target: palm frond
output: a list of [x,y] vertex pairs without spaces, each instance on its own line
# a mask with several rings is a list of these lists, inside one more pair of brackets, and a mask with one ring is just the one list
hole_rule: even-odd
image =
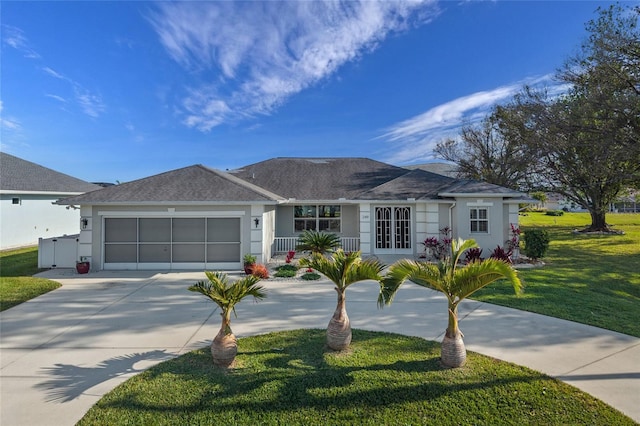
[[188,288],[188,290],[201,293],[210,299],[224,311],[233,310],[236,304],[246,297],[251,296],[258,300],[262,299],[266,297],[266,293],[263,286],[257,284],[261,279],[251,274],[232,283],[229,283],[227,274],[216,271],[205,271],[208,281],[200,281]]
[[325,275],[331,281],[340,289],[344,289],[354,283],[361,281],[371,279],[379,282],[383,279],[380,273],[385,266],[378,261],[373,259],[361,260],[361,252],[356,252],[346,253],[343,249],[339,249],[329,258],[316,253],[309,258],[305,258],[300,261],[301,266],[306,267],[310,267]]
[[411,260],[403,259],[393,264],[389,269],[381,284],[381,289],[378,300],[378,306],[381,308],[383,304],[389,305],[393,300],[397,291],[404,282],[408,280],[424,287],[440,289],[442,287],[439,283],[442,279],[442,275],[437,265],[431,264],[424,262],[418,262]]
[[472,294],[484,287],[500,279],[507,279],[512,285],[516,294],[522,293],[522,283],[519,278],[515,269],[505,262],[494,259],[487,259],[482,262],[474,262],[458,269],[455,273],[452,292],[461,300],[468,297]]

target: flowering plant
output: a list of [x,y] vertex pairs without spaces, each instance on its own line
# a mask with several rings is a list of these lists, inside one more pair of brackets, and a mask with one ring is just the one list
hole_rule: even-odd
[[511,237],[507,244],[508,245],[510,250],[514,250],[519,248],[521,230],[517,226],[512,223],[510,224],[511,232]]
[[285,261],[287,264],[290,263],[295,256],[296,252],[293,250],[291,250],[287,253]]
[[421,244],[425,245],[425,251],[429,251],[434,258],[439,260],[444,258],[446,254],[450,249],[452,238],[451,239],[452,229],[447,226],[439,230],[440,234],[441,234],[440,238],[434,237],[429,237],[424,240]]

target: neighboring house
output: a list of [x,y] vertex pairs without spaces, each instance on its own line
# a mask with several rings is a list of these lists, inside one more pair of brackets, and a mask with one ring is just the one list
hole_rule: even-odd
[[80,218],[80,211],[53,203],[61,198],[101,189],[98,186],[5,153],[0,153],[0,250],[37,244],[39,238],[46,238],[78,233]]
[[86,227],[81,231],[79,256],[92,258],[92,269],[240,269],[243,253],[253,253],[263,263],[274,255],[294,248],[301,231],[312,229],[336,233],[341,237],[345,250],[361,250],[363,255],[416,257],[424,251],[420,242],[431,236],[439,236],[439,230],[445,227],[453,228],[453,237],[474,238],[488,252],[509,239],[510,224],[518,224],[518,201],[524,194],[487,183],[455,179],[420,170],[411,170],[364,158],[276,158],[226,172],[195,165],[62,200],[61,205],[81,205],[81,215]]

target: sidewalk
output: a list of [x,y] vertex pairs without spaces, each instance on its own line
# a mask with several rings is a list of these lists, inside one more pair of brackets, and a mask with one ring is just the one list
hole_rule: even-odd
[[[187,291],[187,286],[204,277],[202,272],[103,272],[79,275],[70,270],[51,270],[39,275],[61,282],[63,286],[57,290],[0,313],[0,426],[73,425],[107,392],[123,381],[151,366],[209,343],[218,329],[219,315],[213,313],[213,304],[198,294]],[[465,301],[459,309],[467,349],[532,368],[558,378],[593,395],[640,422],[640,339],[580,324],[474,301]],[[335,307],[335,292],[328,282],[269,281],[264,282],[270,295],[258,304],[243,302],[237,306],[238,318],[233,323],[234,332],[238,337],[294,328],[325,328]],[[408,283],[399,292],[392,306],[379,311],[376,305],[378,286],[372,282],[354,284],[347,292],[347,307],[353,328],[395,332],[440,341],[447,322],[445,298],[439,294]]]

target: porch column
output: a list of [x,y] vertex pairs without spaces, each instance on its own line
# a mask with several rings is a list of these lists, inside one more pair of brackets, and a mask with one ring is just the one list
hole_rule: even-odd
[[250,230],[250,243],[251,241],[250,253],[255,256],[261,263],[265,263],[268,259],[265,258],[265,254],[263,251],[263,241],[264,215],[264,205],[252,205],[251,207]]
[[371,241],[371,204],[359,204],[359,219],[360,249],[363,255],[368,255],[372,254]]

